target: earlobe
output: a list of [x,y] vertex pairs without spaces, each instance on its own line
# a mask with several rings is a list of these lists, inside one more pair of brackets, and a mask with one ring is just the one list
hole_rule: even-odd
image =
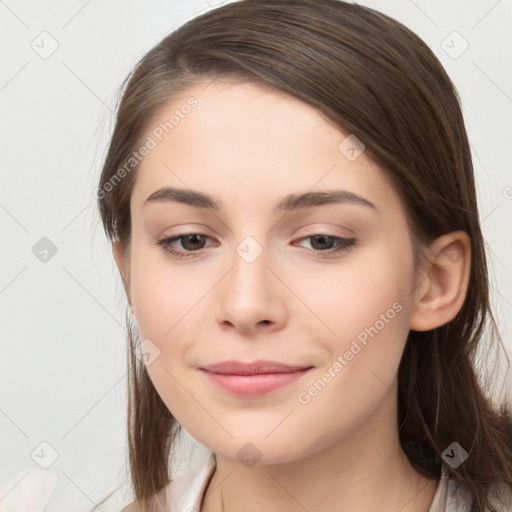
[[466,297],[469,279],[471,256],[471,246],[469,236],[463,231],[457,231],[442,236],[434,241],[429,250],[429,261],[421,274],[419,283],[414,291],[415,296],[411,311],[410,324],[410,330],[423,331],[430,330],[450,322],[460,310]]

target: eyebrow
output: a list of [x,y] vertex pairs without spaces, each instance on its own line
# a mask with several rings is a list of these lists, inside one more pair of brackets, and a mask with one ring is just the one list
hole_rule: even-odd
[[[373,209],[375,212],[379,212],[378,208],[370,201],[350,191],[336,190],[331,191],[307,192],[299,194],[289,194],[280,199],[273,207],[274,213],[301,209],[333,204],[342,204],[346,203],[360,205]],[[211,209],[217,211],[222,208],[222,202],[215,199],[207,194],[194,190],[169,187],[163,187],[152,193],[145,201],[143,207],[150,203],[161,202],[176,202],[189,205],[194,207]]]

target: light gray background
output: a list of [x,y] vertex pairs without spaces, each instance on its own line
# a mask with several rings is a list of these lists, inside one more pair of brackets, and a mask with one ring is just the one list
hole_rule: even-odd
[[[38,467],[31,454],[36,450],[42,460],[52,452],[39,444],[46,440],[59,455],[49,469],[59,475],[57,493],[77,503],[91,504],[96,499],[93,488],[103,477],[124,466],[126,370],[124,315],[126,301],[95,209],[94,190],[112,126],[116,92],[125,76],[140,57],[164,36],[188,19],[222,2],[153,0],[149,2],[88,0],[32,2],[0,0],[0,27],[3,61],[0,72],[2,182],[0,208],[2,241],[0,285],[2,390],[0,408],[1,451],[0,482],[27,468]],[[512,215],[512,78],[510,52],[512,45],[512,1],[378,0],[360,2],[399,19],[424,39],[439,57],[460,92],[475,163],[482,224],[489,248],[493,301],[506,347],[511,348],[512,270],[512,236],[510,226]],[[42,237],[50,238],[58,252],[43,263],[31,250]],[[470,46],[459,57],[465,42]],[[47,55],[55,44],[59,46],[51,55]]]

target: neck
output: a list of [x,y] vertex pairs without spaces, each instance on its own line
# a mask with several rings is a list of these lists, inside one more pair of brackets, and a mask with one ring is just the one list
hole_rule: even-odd
[[412,467],[400,445],[396,423],[390,417],[387,424],[381,416],[375,425],[370,419],[356,428],[336,444],[298,460],[274,464],[265,464],[263,460],[251,467],[217,455],[217,467],[206,492],[201,512],[233,512],[241,509],[247,512],[259,512],[263,510],[278,510],[282,512],[293,512],[319,510],[326,512],[380,511],[385,512],[428,512],[439,481],[425,478]]

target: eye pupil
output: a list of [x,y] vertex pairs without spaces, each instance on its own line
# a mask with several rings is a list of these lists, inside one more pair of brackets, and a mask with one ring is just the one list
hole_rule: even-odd
[[[311,236],[312,240],[311,246],[316,250],[329,249],[332,244],[333,244],[335,240],[333,239],[336,237],[325,235],[317,235],[312,237]],[[316,242],[320,242],[320,246],[315,247]],[[328,247],[325,246],[327,245]]]
[[[185,249],[193,251],[193,250],[197,250],[202,248],[202,244],[204,244],[204,236],[199,234],[189,234],[191,235],[186,235],[182,240],[182,245]],[[196,245],[199,244],[199,247]],[[191,244],[188,243],[191,242]]]

